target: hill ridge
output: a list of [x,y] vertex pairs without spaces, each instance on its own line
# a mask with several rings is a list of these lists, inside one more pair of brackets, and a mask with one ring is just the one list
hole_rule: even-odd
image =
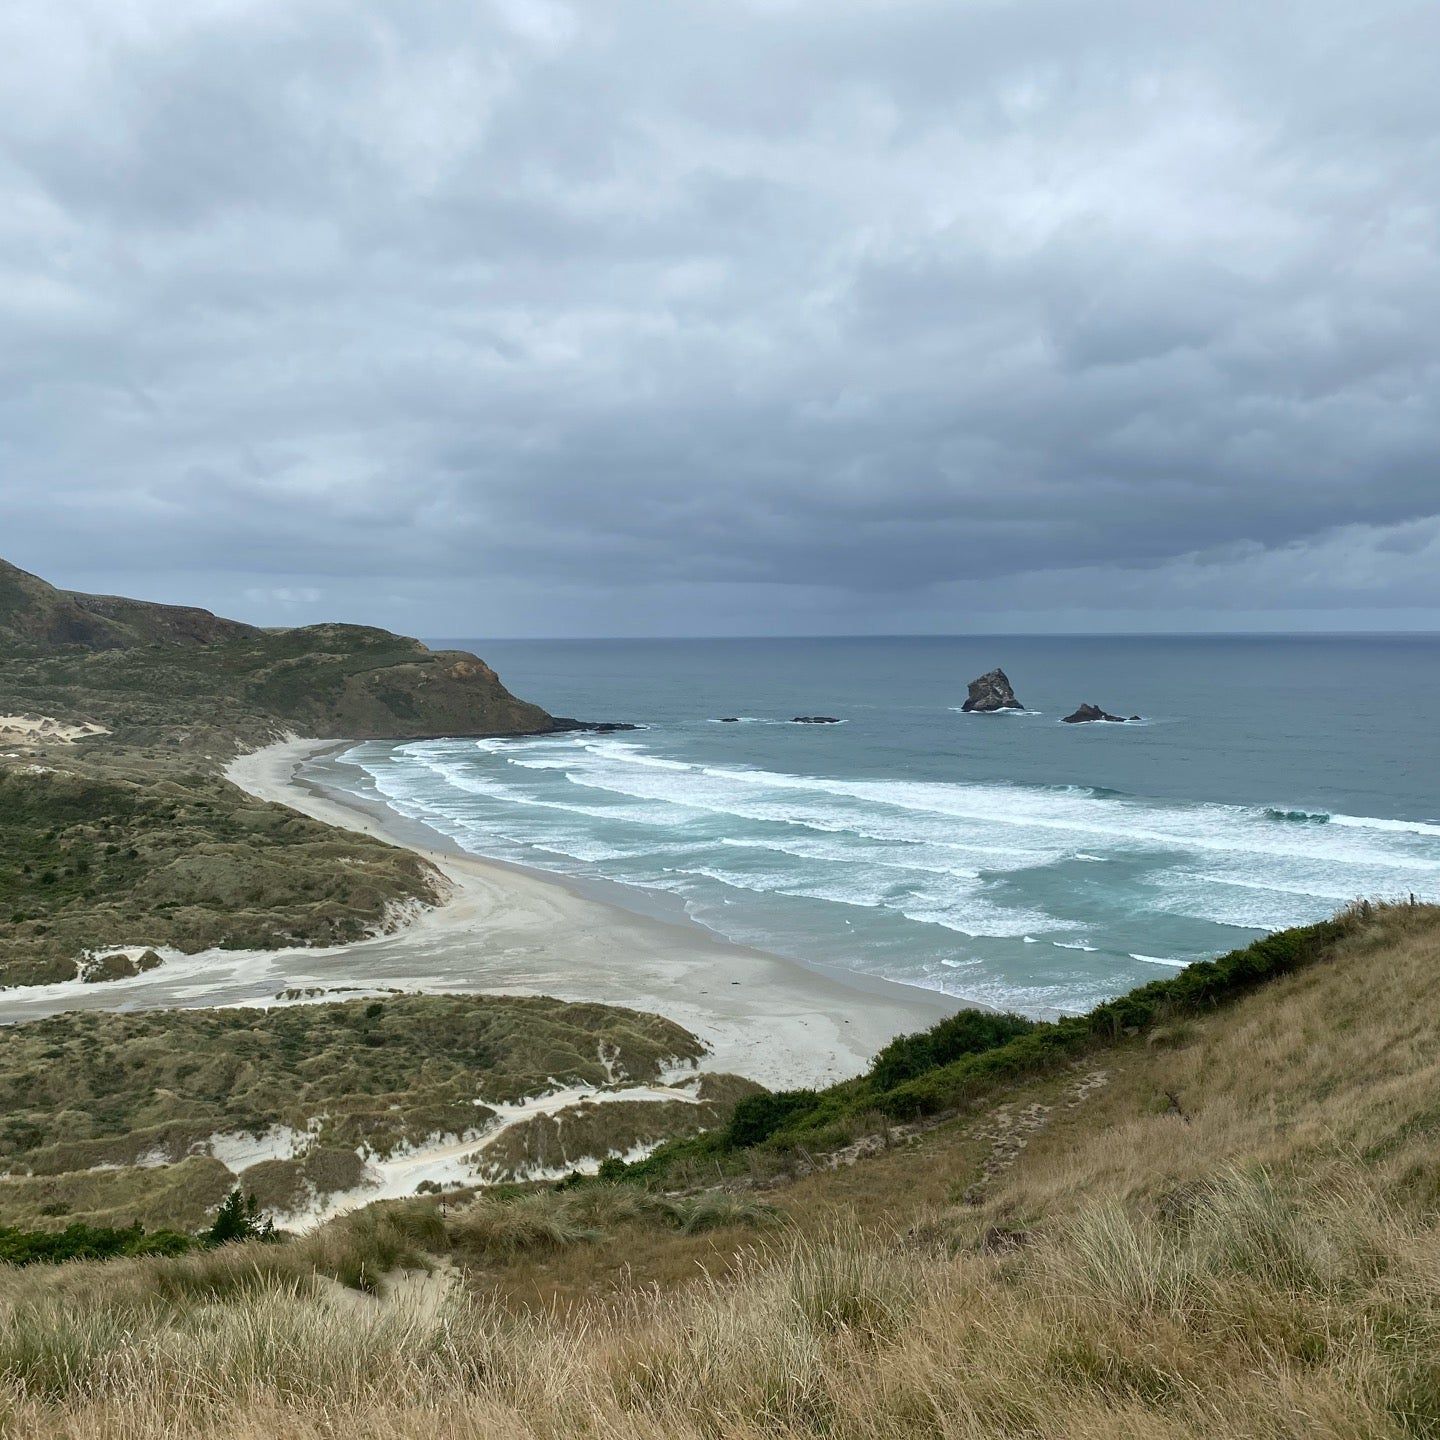
[[158,738],[178,725],[226,730],[242,740],[260,740],[280,727],[320,738],[394,738],[542,733],[557,727],[546,710],[513,696],[482,658],[459,650],[432,650],[419,640],[376,627],[330,622],[268,630],[196,607],[64,590],[0,558],[0,657],[7,661],[0,685],[0,706],[52,711],[57,694],[126,739]]

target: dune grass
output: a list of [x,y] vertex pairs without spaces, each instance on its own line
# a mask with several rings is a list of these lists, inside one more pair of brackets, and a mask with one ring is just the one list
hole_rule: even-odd
[[1183,1216],[1148,1217],[1104,1201],[1083,1208],[1046,1238],[999,1257],[846,1230],[744,1263],[733,1278],[555,1317],[512,1315],[457,1289],[404,1302],[339,1305],[289,1279],[229,1272],[229,1303],[159,1303],[123,1298],[98,1306],[73,1293],[5,1294],[0,1350],[8,1433],[81,1437],[276,1436],[579,1437],[686,1437],[827,1436],[839,1440],[1012,1436],[1107,1440],[1161,1436],[1372,1440],[1433,1434],[1440,1423],[1440,1247],[1435,1230],[1398,1214],[1358,1173],[1296,1204],[1263,1169],[1221,1176]]
[[[562,1086],[655,1082],[669,1062],[701,1058],[702,1044],[681,1027],[660,1017],[609,1006],[532,997],[392,995],[383,998],[253,1009],[70,1013],[0,1030],[0,1216],[6,1223],[57,1227],[81,1219],[103,1224],[196,1227],[235,1183],[228,1169],[203,1151],[214,1135],[281,1134],[295,1147],[295,1157],[262,1160],[244,1182],[266,1205],[285,1213],[307,1194],[348,1189],[360,1181],[359,1147],[380,1155],[433,1136],[477,1131],[495,1113],[482,1102],[515,1101]],[[574,1161],[664,1135],[665,1110],[674,1108],[674,1125],[722,1119],[716,1104],[652,1106],[594,1106],[571,1117],[562,1147],[530,1153],[519,1140],[496,1157],[496,1166],[544,1163],[562,1153]]]
[[[0,984],[37,984],[73,979],[85,956],[124,946],[173,947],[190,953],[212,947],[235,949],[355,941],[382,927],[401,903],[438,899],[437,877],[425,862],[410,852],[360,835],[340,832],[284,808],[255,800],[213,773],[214,763],[171,757],[166,763],[102,742],[49,758],[40,771],[0,762]],[[105,978],[103,965],[91,977]]]

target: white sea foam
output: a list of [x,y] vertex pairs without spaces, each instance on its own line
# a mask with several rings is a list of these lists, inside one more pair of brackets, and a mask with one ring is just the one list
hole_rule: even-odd
[[[1307,832],[1291,836],[1285,827],[1256,825],[1264,813],[1253,808],[1221,805],[1161,805],[1089,792],[1073,793],[1027,787],[919,781],[849,780],[743,768],[693,765],[639,754],[633,742],[596,741],[586,747],[600,763],[582,764],[567,772],[573,783],[643,799],[657,800],[752,818],[784,819],[809,805],[833,807],[836,799],[920,817],[936,816],[973,822],[1001,831],[1022,831],[1037,844],[1047,837],[1082,834],[1131,848],[1141,846],[1231,854],[1238,850],[1270,856],[1309,859],[1318,851],[1355,863],[1394,865],[1440,875],[1440,859],[1374,846],[1373,842]],[[774,802],[747,798],[755,791],[774,795]],[[1391,831],[1391,825],[1376,823],[1374,832]],[[664,771],[664,777],[640,774],[642,770]]]
[[1340,814],[1330,814],[1329,823],[1344,828],[1354,828],[1393,833],[1403,833],[1440,838],[1440,824],[1419,821],[1395,820],[1377,817],[1363,817]]
[[962,705],[947,707],[950,712],[959,714],[976,715],[986,719],[992,716],[1036,716],[1045,713],[1039,710],[1008,707],[1002,710],[992,711],[966,711]]
[[784,873],[746,873],[710,865],[666,867],[672,879],[666,888],[683,887],[686,880],[703,879],[735,889],[770,896],[889,911],[915,923],[939,926],[971,937],[1019,937],[1028,929],[1054,925],[1054,918],[1032,910],[1012,909],[995,905],[981,897],[960,892],[926,895],[877,881],[873,875],[847,875],[836,882],[804,881]]
[[1129,958],[1136,961],[1150,964],[1178,968],[1184,968],[1189,962],[1185,960],[1163,957],[1158,957],[1134,952],[1130,952]]
[[[1313,880],[1318,866],[1340,870],[1323,892],[1284,872],[1273,882],[1278,889],[1347,894],[1357,889],[1355,866],[1371,866],[1378,873],[1357,878],[1380,882],[1440,876],[1440,857],[1430,845],[1417,850],[1408,840],[1440,837],[1440,826],[1349,817],[1333,832],[1254,823],[1266,813],[1249,807],[1206,805],[1164,806],[1085,791],[1047,791],[1015,786],[924,782],[847,780],[732,767],[702,766],[644,753],[634,741],[588,740],[562,756],[518,762],[557,769],[569,784],[597,793],[597,801],[577,803],[533,793],[423,752],[423,746],[406,747],[448,787],[510,804],[557,810],[585,818],[666,827],[684,823],[683,811],[808,827],[852,840],[942,845],[983,856],[985,866],[998,869],[1047,863],[1068,834],[1106,841],[1110,852],[1149,849],[1218,857],[1225,872],[1238,857],[1252,871],[1254,856],[1285,866],[1296,861]],[[434,805],[437,797],[414,790],[399,791],[376,776],[383,792],[413,807]],[[1106,858],[1089,850],[1069,852],[1092,861]],[[744,843],[785,845],[747,835]],[[911,862],[940,870],[951,868],[915,858]],[[897,863],[871,853],[862,857],[871,862]],[[451,822],[465,817],[441,806]],[[840,858],[810,851],[811,858]]]
[[[798,773],[735,763],[703,763],[664,752],[669,741],[581,734],[510,741],[426,741],[397,747],[363,746],[350,753],[388,803],[473,850],[552,865],[587,864],[624,883],[677,891],[694,913],[728,908],[724,929],[755,944],[782,944],[766,927],[789,924],[791,949],[881,970],[904,954],[911,982],[929,964],[937,986],[957,967],[939,962],[946,940],[920,927],[1091,954],[1110,928],[1194,955],[1204,949],[1203,922],[1260,931],[1319,918],[1357,895],[1440,894],[1440,823],[1247,806],[1166,802],[1080,784],[1044,786]],[[982,981],[1013,1005],[1023,993],[1027,1010],[1046,1004],[1051,950],[1030,951],[1035,974],[1013,977],[1014,952],[997,948],[989,960],[978,952],[965,991],[979,1000]],[[1114,992],[1114,961],[1077,970],[1048,995],[1089,996]],[[1066,862],[1108,866],[1076,879]],[[1135,964],[1186,964],[1131,951]],[[1154,918],[1154,935],[1133,929],[1147,914]]]

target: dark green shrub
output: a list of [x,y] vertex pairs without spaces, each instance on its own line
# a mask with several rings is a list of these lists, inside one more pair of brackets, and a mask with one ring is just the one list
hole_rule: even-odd
[[1038,1074],[1126,1034],[1139,1033],[1170,1016],[1201,1013],[1234,999],[1264,983],[1316,962],[1343,932],[1343,922],[1333,920],[1279,932],[1211,961],[1193,963],[1176,976],[1135,989],[1080,1016],[1038,1025],[997,1048],[965,1056],[903,1082],[877,1098],[876,1105],[894,1119],[906,1120],[950,1108],[992,1083]]
[[144,1231],[138,1224],[125,1228],[99,1227],[77,1222],[60,1231],[28,1231],[12,1227],[0,1227],[0,1262],[20,1266],[35,1263],[60,1263],[73,1260],[100,1260],[121,1257],[149,1255],[173,1256],[184,1253],[195,1244],[190,1237],[171,1230]]
[[745,1148],[759,1144],[788,1123],[815,1109],[821,1100],[815,1090],[803,1089],[746,1096],[736,1104],[725,1134],[726,1143],[732,1147]]
[[270,1219],[261,1215],[258,1200],[253,1193],[246,1197],[237,1185],[220,1205],[212,1224],[202,1237],[204,1244],[213,1247],[253,1239],[267,1241],[274,1238],[274,1226]]
[[994,1049],[1035,1028],[1035,1022],[1013,1014],[997,1014],[973,1009],[958,1013],[924,1032],[897,1037],[879,1051],[867,1077],[875,1090],[888,1091],[907,1080],[967,1055]]

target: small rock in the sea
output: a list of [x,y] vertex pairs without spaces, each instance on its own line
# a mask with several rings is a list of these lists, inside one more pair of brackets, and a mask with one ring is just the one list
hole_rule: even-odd
[[567,733],[579,731],[602,734],[636,730],[643,727],[633,722],[617,722],[585,721],[567,717],[552,717],[547,733]]
[[[1126,717],[1112,714],[1092,704],[1084,703],[1073,713],[1064,717],[1062,723],[1072,724],[1097,722],[1126,723]],[[1141,718],[1137,715],[1129,717],[1133,721]]]
[[837,717],[818,715],[793,717],[791,723],[802,724],[835,724],[840,723]]
[[739,717],[733,716],[729,716],[725,717],[721,717],[718,723],[739,723]]
[[998,667],[968,683],[968,696],[962,707],[963,711],[969,713],[989,713],[1001,710],[1024,708],[1015,696],[1011,683],[1003,670]]

